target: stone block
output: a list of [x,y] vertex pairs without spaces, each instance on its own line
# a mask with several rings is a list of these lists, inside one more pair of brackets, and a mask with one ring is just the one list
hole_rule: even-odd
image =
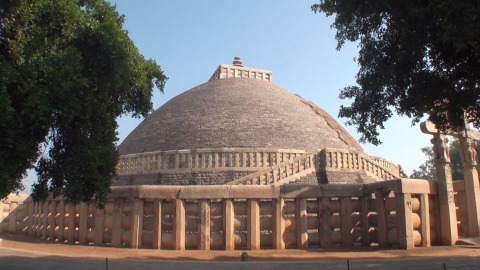
[[229,198],[236,199],[264,199],[279,198],[280,194],[280,187],[274,186],[247,186],[242,185],[238,186],[231,186]]

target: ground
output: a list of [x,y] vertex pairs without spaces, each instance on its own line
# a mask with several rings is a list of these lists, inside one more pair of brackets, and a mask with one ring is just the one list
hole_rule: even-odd
[[438,247],[426,248],[416,248],[410,251],[389,249],[385,250],[373,249],[332,249],[286,250],[282,251],[274,250],[248,251],[249,262],[240,262],[241,251],[204,251],[192,250],[182,251],[118,248],[73,245],[53,243],[18,235],[0,234],[0,269],[50,269],[54,268],[67,269],[209,269],[255,269],[262,268],[262,270],[273,269],[277,270],[290,269],[350,269],[384,269],[480,269],[480,250],[473,246]]

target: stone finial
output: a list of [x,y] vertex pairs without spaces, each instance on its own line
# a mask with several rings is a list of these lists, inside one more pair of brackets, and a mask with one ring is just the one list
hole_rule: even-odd
[[234,57],[233,65],[235,66],[244,67],[242,62],[240,58],[241,57],[235,56],[237,57]]

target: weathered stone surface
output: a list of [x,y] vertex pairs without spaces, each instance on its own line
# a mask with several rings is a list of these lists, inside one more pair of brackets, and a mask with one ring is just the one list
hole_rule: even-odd
[[282,198],[301,198],[314,197],[347,196],[363,196],[363,185],[335,185],[331,184],[329,185],[308,185],[304,186],[300,185],[287,185],[281,186],[281,194],[280,192]]
[[[299,97],[270,82],[244,78],[233,78],[212,81],[198,86],[172,99],[149,116],[129,135],[119,147],[120,154],[126,154],[148,152],[163,150],[233,147],[264,147],[284,149],[321,149],[326,147],[362,150],[359,144],[325,112],[319,108],[306,103]],[[347,145],[345,138],[350,138]]]
[[112,179],[112,186],[133,185],[220,185],[226,183],[250,174],[254,171],[221,171],[217,172],[213,171],[209,172],[196,172],[194,171],[189,173],[162,173],[140,174],[124,175],[118,176]]
[[255,186],[242,185],[238,186],[231,186],[230,189],[230,198],[243,198],[247,199],[252,198],[279,198],[280,192],[280,187],[276,186]]

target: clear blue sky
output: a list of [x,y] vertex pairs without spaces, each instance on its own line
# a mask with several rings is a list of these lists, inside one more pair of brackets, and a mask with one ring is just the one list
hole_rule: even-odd
[[[156,60],[169,78],[167,82],[164,95],[155,90],[153,101],[155,110],[173,97],[207,81],[219,64],[231,64],[234,56],[240,56],[245,66],[272,71],[274,83],[317,104],[344,125],[347,119],[339,119],[337,115],[341,104],[348,105],[351,101],[338,99],[339,89],[355,83],[355,75],[359,66],[353,61],[358,52],[356,44],[346,44],[341,51],[336,51],[335,31],[329,28],[333,18],[311,12],[310,6],[317,1],[294,0],[272,1],[215,1],[211,0],[197,1],[150,1],[115,0],[118,12],[126,16],[125,28],[136,45],[144,56]],[[408,174],[426,159],[419,149],[430,144],[430,136],[422,134],[418,125],[412,127],[410,119],[395,117],[387,123],[381,134],[382,145],[377,147],[369,144],[362,145],[365,151],[370,155],[386,158],[402,165]],[[119,121],[119,131],[120,142],[139,124],[141,120],[123,116]],[[345,127],[356,139],[360,138],[353,127]],[[27,190],[31,184],[31,180],[26,182]]]

